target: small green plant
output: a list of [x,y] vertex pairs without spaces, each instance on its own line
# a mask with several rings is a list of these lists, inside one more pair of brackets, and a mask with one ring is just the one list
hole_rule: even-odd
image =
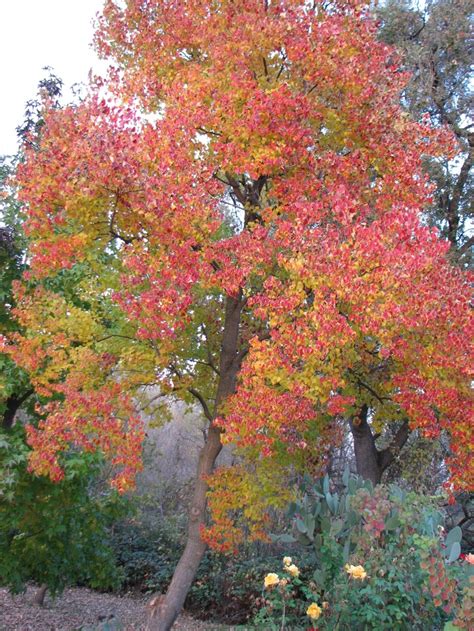
[[123,588],[134,589],[144,592],[160,592],[165,590],[171,579],[173,568],[179,558],[182,547],[181,541],[182,531],[180,524],[169,520],[160,520],[153,529],[133,519],[127,519],[116,524],[111,540],[117,560],[123,575]]

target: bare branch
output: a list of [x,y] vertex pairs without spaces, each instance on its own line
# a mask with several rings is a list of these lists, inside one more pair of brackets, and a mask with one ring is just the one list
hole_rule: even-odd
[[203,323],[202,328],[206,343],[206,347],[207,353],[208,364],[217,375],[220,375],[220,372],[215,363],[213,359],[210,344],[209,336],[208,335],[207,328]]
[[460,170],[456,183],[454,187],[449,205],[450,212],[457,213],[462,193],[465,185],[468,179],[469,173],[472,167],[474,159],[474,135],[472,132],[469,136],[469,152]]
[[194,396],[199,402],[207,419],[211,422],[214,420],[206,401],[199,391],[198,391],[194,388],[190,387],[192,388],[188,388],[188,392]]
[[474,246],[474,236],[472,236],[461,246],[458,248],[457,253],[458,256],[462,256],[467,253],[470,248]]
[[348,367],[348,371],[356,377],[356,380],[359,385],[363,387],[368,391],[383,405],[385,401],[389,401],[392,400],[388,397],[382,397],[368,384],[361,380],[359,376],[353,369],[349,368]]
[[217,132],[212,130],[208,130],[202,127],[199,127],[195,129],[197,130],[197,131],[204,134],[211,135],[218,137],[222,136],[222,134],[221,132]]

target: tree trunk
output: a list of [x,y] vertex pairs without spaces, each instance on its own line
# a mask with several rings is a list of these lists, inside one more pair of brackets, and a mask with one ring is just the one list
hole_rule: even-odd
[[[213,470],[217,457],[221,450],[220,429],[210,424],[206,440],[200,454],[192,502],[189,512],[187,540],[184,551],[179,561],[167,592],[164,596],[155,597],[150,603],[151,611],[147,629],[151,631],[168,631],[171,627],[182,609],[187,594],[206,550],[206,545],[201,538],[201,529],[206,523],[207,497],[208,486],[205,479]],[[242,296],[235,298],[227,297],[220,361],[220,375],[217,390],[213,418],[217,417],[220,405],[227,397],[235,391],[237,374],[240,367],[239,344],[239,332],[240,320],[243,303]]]
[[381,468],[378,462],[378,453],[375,444],[375,440],[370,426],[367,421],[368,413],[368,407],[364,405],[361,410],[359,416],[351,419],[350,426],[354,443],[354,449],[357,469],[357,473],[366,480],[370,480],[375,485],[380,483],[382,474]]
[[383,473],[395,459],[398,453],[406,443],[409,435],[409,428],[408,421],[404,420],[398,429],[390,445],[386,448],[382,450],[378,450],[375,443],[376,439],[368,422],[368,416],[369,408],[365,404],[361,409],[359,416],[355,417],[350,420],[350,427],[354,443],[354,450],[356,461],[357,473],[366,480],[370,480],[374,486],[380,483]]
[[35,595],[34,599],[34,603],[39,606],[43,606],[45,597],[47,590],[47,586],[46,584],[42,584],[38,589]]
[[20,396],[12,394],[7,399],[4,413],[1,419],[1,427],[6,430],[10,430],[13,426],[15,416],[21,405],[25,402],[27,398],[33,394],[33,390],[31,389]]

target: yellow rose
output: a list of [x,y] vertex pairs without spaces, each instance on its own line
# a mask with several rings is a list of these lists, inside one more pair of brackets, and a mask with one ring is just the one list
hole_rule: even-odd
[[265,576],[264,582],[265,588],[268,588],[279,584],[280,580],[278,575],[275,573],[270,573]]
[[285,556],[283,559],[283,564],[286,566],[288,566],[292,564],[292,558],[288,556]]
[[319,606],[318,604],[313,602],[308,608],[306,612],[309,617],[313,620],[317,620],[320,616],[322,612],[322,610]]
[[299,575],[299,570],[297,566],[293,564],[289,565],[287,565],[284,570],[291,574],[291,576],[296,577],[300,576]]
[[367,576],[367,574],[362,565],[355,566],[347,564],[346,563],[345,568],[346,572],[353,578],[361,580],[365,579]]

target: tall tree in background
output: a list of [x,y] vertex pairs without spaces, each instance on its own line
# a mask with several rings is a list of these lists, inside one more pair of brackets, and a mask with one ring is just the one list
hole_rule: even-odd
[[[169,629],[181,608],[207,544],[229,550],[247,536],[264,536],[267,508],[288,501],[288,471],[320,472],[344,419],[357,429],[369,418],[381,428],[394,423],[398,433],[415,426],[432,438],[445,429],[451,438],[451,483],[465,487],[472,484],[472,470],[465,467],[470,447],[472,398],[470,286],[468,276],[447,261],[448,244],[419,221],[430,192],[420,166],[423,154],[453,156],[451,134],[409,119],[398,103],[407,78],[399,72],[392,50],[376,41],[376,27],[365,3],[354,0],[327,4],[285,0],[158,1],[130,0],[125,4],[107,1],[96,38],[99,49],[113,64],[105,83],[116,99],[111,105],[99,97],[105,81],[95,81],[89,98],[76,107],[52,108],[45,102],[44,127],[29,139],[17,178],[28,213],[31,269],[16,290],[16,316],[23,330],[3,340],[3,350],[27,372],[42,401],[42,422],[29,430],[32,470],[58,480],[64,476],[64,456],[71,448],[105,452],[116,466],[115,487],[129,489],[139,462],[142,433],[135,411],[137,398],[145,398],[149,387],[158,385],[162,394],[199,402],[209,423],[195,481],[186,546],[166,595],[158,601],[151,628]],[[244,463],[227,469],[213,469],[224,441],[237,447]],[[370,442],[360,440],[360,462],[369,463],[364,476],[377,481],[380,471]],[[207,521],[208,497],[213,523]]]
[[[401,103],[417,121],[429,114],[432,123],[439,127],[448,126],[457,140],[457,153],[455,158],[424,156],[424,167],[435,187],[433,201],[424,211],[430,224],[436,226],[451,243],[450,256],[454,263],[472,268],[474,239],[473,208],[473,182],[472,167],[474,155],[474,135],[472,127],[472,5],[464,0],[438,0],[420,4],[403,0],[390,0],[376,7],[379,21],[379,38],[393,46],[401,53],[401,67],[410,73],[410,78],[401,95]],[[421,455],[430,463],[434,456],[438,469],[449,451],[446,441],[435,441],[428,444],[418,432],[410,432],[407,424],[398,428],[387,428],[384,433],[376,432],[365,416],[357,428],[351,426],[357,454],[360,441],[369,444],[358,459],[358,470],[364,474],[367,452],[373,464],[377,462],[380,475],[396,462],[399,476],[411,462],[417,471]],[[398,455],[408,441],[411,449]],[[379,449],[378,444],[386,445],[388,440],[389,448]],[[439,484],[439,476],[434,476],[432,482]]]
[[472,265],[474,240],[473,177],[474,145],[472,81],[473,47],[473,8],[470,0],[433,0],[419,5],[405,0],[390,0],[377,9],[377,13],[381,21],[380,37],[386,42],[397,47],[402,52],[403,68],[411,73],[411,78],[403,93],[403,101],[410,113],[417,119],[427,112],[435,124],[448,126],[456,137],[460,150],[455,160],[435,158],[426,159],[426,168],[436,187],[435,199],[430,212],[430,219],[450,241],[454,258],[464,265]]

